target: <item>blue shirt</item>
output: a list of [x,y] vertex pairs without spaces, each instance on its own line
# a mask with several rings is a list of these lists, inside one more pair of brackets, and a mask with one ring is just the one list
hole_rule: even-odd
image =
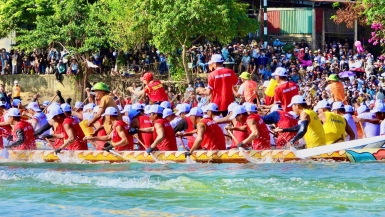
[[271,71],[269,71],[265,69],[264,68],[261,72],[261,74],[264,81],[265,79],[265,81],[269,79],[270,76],[271,78],[271,73],[272,75]]

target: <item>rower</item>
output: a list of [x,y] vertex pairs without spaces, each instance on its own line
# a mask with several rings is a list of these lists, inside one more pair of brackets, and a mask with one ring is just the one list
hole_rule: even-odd
[[9,122],[13,127],[12,135],[13,137],[13,142],[11,142],[7,145],[4,145],[4,148],[12,148],[16,150],[37,150],[36,146],[33,127],[32,128],[31,124],[23,120],[21,120],[21,116],[20,111],[16,108],[12,108],[8,110],[8,116]]
[[[290,128],[298,125],[298,121],[291,115],[287,112],[283,111],[283,110],[281,106],[282,105],[276,104],[271,108],[271,113],[265,116],[262,116],[262,118],[266,124],[272,125],[273,124],[277,126],[275,127],[282,128]],[[287,142],[291,140],[297,134],[294,132],[281,132],[280,134],[279,132],[275,142],[276,146],[276,148],[280,149],[285,146]]]
[[[238,121],[242,126],[245,122],[249,136],[242,141],[238,141],[237,147],[243,147],[247,144],[251,142],[252,144],[252,149],[257,150],[267,150],[271,149],[270,138],[269,131],[267,125],[263,121],[261,117],[257,114],[257,110],[255,104],[246,104],[246,108],[242,106],[238,106],[234,108],[230,117],[230,120],[234,120]],[[238,129],[233,127],[231,130],[236,130]]]
[[130,86],[127,90],[131,92],[132,94],[137,95],[146,95],[148,96],[150,101],[154,104],[159,104],[164,101],[168,101],[168,96],[162,84],[159,80],[154,80],[153,75],[153,73],[149,72],[147,72],[141,77],[141,81],[147,86],[142,90],[138,90],[140,91],[135,90],[131,87]]
[[375,114],[370,112],[370,110],[366,105],[362,105],[357,108],[357,115],[358,113],[357,121],[362,123],[364,134],[367,138],[378,136],[380,135],[380,121],[377,119]]
[[[133,128],[151,128],[154,126],[150,118],[150,117],[145,114],[144,113],[144,108],[141,104],[137,103],[136,103],[132,105],[132,109],[129,114],[129,118],[131,122],[130,127]],[[138,138],[145,146],[147,148],[155,141],[151,132],[138,132]],[[138,146],[139,150],[145,150],[143,146]]]
[[54,127],[54,134],[50,135],[46,135],[41,138],[46,139],[55,138],[55,142],[54,145],[56,154],[60,153],[61,150],[66,148],[69,150],[88,150],[87,142],[83,141],[84,134],[79,125],[72,117],[66,117],[60,106],[56,105],[51,105],[48,109],[47,120],[51,122]]
[[242,101],[244,102],[257,103],[257,102],[253,100],[258,100],[257,97],[256,91],[258,90],[258,86],[256,82],[252,80],[251,79],[250,73],[246,72],[242,72],[242,74],[238,77],[241,79],[242,83],[237,91],[234,89],[235,85],[233,88],[233,93],[235,97],[242,97]]
[[194,135],[196,132],[195,126],[191,120],[191,117],[187,117],[186,115],[190,112],[191,108],[189,104],[188,104],[182,103],[184,104],[178,104],[176,107],[176,111],[177,109],[176,115],[180,117],[181,121],[175,126],[174,131],[175,133],[179,132],[184,133],[190,133],[192,134],[187,136],[178,135],[176,136],[180,136],[184,138],[187,138],[187,144],[189,148],[190,149],[191,149],[194,143],[195,139]]
[[93,140],[102,141],[110,141],[111,139],[111,143],[106,143],[104,146],[103,150],[105,150],[108,152],[113,149],[117,150],[115,151],[120,151],[133,150],[134,145],[133,147],[134,142],[133,140],[133,136],[129,134],[129,126],[124,121],[120,120],[117,119],[119,111],[116,108],[112,107],[108,107],[105,111],[105,112],[102,116],[106,118],[113,126],[113,130],[112,131],[109,135],[92,137],[85,137],[84,140],[90,140],[95,141]]
[[345,141],[345,131],[349,136],[351,141],[352,140],[353,140],[355,136],[353,131],[342,116],[330,112],[331,108],[327,101],[322,101],[318,102],[317,107],[316,105],[318,111],[318,115],[322,123],[323,123],[323,127],[325,134],[326,143],[327,145],[337,143],[343,141]]
[[61,107],[63,111],[65,116],[67,117],[71,117],[72,118],[78,123],[80,123],[80,121],[78,117],[72,115],[72,111],[71,106],[67,103],[63,103],[65,104],[61,104],[61,106],[59,107]]
[[154,142],[145,150],[149,154],[156,149],[163,151],[177,151],[177,147],[175,135],[172,127],[169,121],[161,117],[164,115],[162,114],[163,110],[159,105],[152,105],[146,112],[151,120],[154,124],[154,127],[144,128],[139,128],[137,132],[148,133],[153,133]]
[[130,120],[128,116],[128,115],[132,108],[132,105],[128,104],[126,105],[125,105],[122,111],[122,120],[126,123],[130,125]]
[[[226,150],[226,146],[224,134],[223,134],[221,129],[216,122],[209,118],[203,118],[203,112],[200,108],[194,107],[196,108],[192,108],[187,116],[191,118],[192,123],[196,126],[197,130],[197,135],[193,145],[189,152],[186,154],[190,155],[201,146],[205,150]],[[188,132],[184,134],[189,134]],[[180,135],[183,136],[185,135]]]
[[[93,90],[95,93],[96,100],[99,101],[99,110],[97,114],[95,114],[93,118],[87,122],[87,127],[91,127],[93,123],[98,120],[105,111],[106,107],[113,107],[119,110],[112,96],[108,95],[110,91],[109,88],[106,84],[102,82],[98,82],[93,86],[91,90]],[[112,125],[108,122],[104,120],[103,125],[103,126],[107,134],[111,133],[112,129]],[[119,112],[118,117],[118,119],[121,120],[121,115]]]
[[[306,148],[313,148],[318,146],[322,146],[326,144],[325,139],[325,133],[321,122],[316,112],[310,109],[307,104],[305,99],[301,95],[297,95],[292,98],[291,102],[288,106],[292,107],[293,111],[299,116],[299,125],[289,128],[275,128],[275,132],[297,132],[296,136],[290,140],[287,146],[296,146],[294,145],[300,138],[304,137],[306,144]],[[298,146],[295,148],[303,148]]]
[[[28,121],[32,126],[34,130],[36,130],[42,127],[46,124],[48,123],[46,115],[42,112],[37,102],[30,102],[27,107],[27,112],[33,117]],[[42,134],[44,135],[49,133],[49,129]]]
[[[214,103],[209,103],[208,105],[204,106],[201,108],[205,116],[205,118],[209,118],[215,121],[222,119],[223,117],[220,115],[218,106]],[[218,124],[218,125],[221,129],[224,134],[226,134],[226,129],[225,131],[226,124]]]
[[[354,135],[353,139],[357,139],[358,137],[356,125],[354,120],[352,116],[353,111],[354,113],[352,106],[348,105],[344,106],[343,102],[338,101],[340,102],[334,102],[332,105],[332,112],[341,116],[344,117],[347,123],[354,133],[355,137]],[[350,140],[350,136],[348,134],[345,140],[348,141]]]
[[[94,109],[96,106],[94,103],[90,103],[88,104],[83,107],[82,116],[82,120],[85,120],[90,121],[94,116],[95,115],[96,115],[98,111],[95,114]],[[97,106],[98,110],[99,108],[99,106]]]
[[[166,107],[163,111],[163,118],[164,118],[169,121],[171,125],[173,128],[175,134],[176,134],[179,132],[185,133],[183,132],[188,128],[188,124],[186,120],[181,118],[180,116],[176,116],[171,109],[167,108]],[[184,150],[183,146],[186,144],[188,144],[187,138],[185,138],[179,137],[183,140],[183,144],[178,137],[176,140],[178,148],[178,150],[182,150]],[[183,147],[180,149],[179,148],[179,147]]]
[[[6,104],[2,101],[0,101],[0,124],[3,124],[0,129],[0,148],[3,148],[3,139],[7,139],[8,136],[12,134],[12,128],[9,124],[8,120],[8,116],[6,108]],[[8,124],[4,125],[4,123],[5,122]]]

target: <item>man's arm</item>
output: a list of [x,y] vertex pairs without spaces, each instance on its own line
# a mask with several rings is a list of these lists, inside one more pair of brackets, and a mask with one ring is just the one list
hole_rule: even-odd
[[250,134],[245,140],[241,141],[241,144],[247,144],[252,142],[252,140],[256,139],[259,135],[259,130],[258,132],[257,126],[255,122],[255,120],[249,119],[248,118],[247,123],[246,121],[248,127],[250,128],[251,132]]
[[354,132],[345,119],[344,118],[346,125],[345,130],[346,132],[349,136],[349,141],[354,140],[355,138],[355,134]]
[[70,124],[64,124],[64,129],[66,132],[68,136],[68,139],[64,141],[63,145],[60,146],[59,149],[62,149],[73,143],[75,140],[75,138],[73,130],[69,125]]
[[151,145],[150,148],[154,149],[155,147],[156,149],[157,145],[161,143],[165,136],[164,130],[161,124],[157,123],[154,126],[155,129],[157,134],[157,138],[155,140]]
[[23,144],[23,143],[25,139],[24,133],[22,129],[17,129],[16,132],[16,137],[17,137],[16,141],[13,142],[3,147],[8,148],[16,147],[22,144]]
[[201,123],[198,123],[197,126],[197,136],[192,147],[190,151],[191,155],[199,146],[200,148],[201,142],[202,144],[204,134],[206,129],[205,125]]
[[100,107],[98,111],[91,120],[87,122],[87,127],[93,126],[92,125],[93,123],[99,119],[104,112],[105,108],[101,107]]

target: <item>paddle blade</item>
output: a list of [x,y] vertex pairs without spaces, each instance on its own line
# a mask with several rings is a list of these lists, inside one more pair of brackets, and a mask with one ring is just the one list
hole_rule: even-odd
[[240,152],[241,152],[246,159],[247,160],[251,163],[258,164],[262,163],[257,160],[253,158],[241,147],[239,147]]
[[196,164],[196,161],[192,160],[190,156],[187,156],[186,159],[186,163],[189,164]]
[[9,157],[9,152],[7,148],[3,148],[0,154],[0,157],[4,159],[8,159]]

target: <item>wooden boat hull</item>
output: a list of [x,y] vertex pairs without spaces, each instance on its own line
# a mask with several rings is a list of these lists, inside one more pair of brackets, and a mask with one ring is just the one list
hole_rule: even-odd
[[[63,151],[59,156],[55,155],[53,151],[42,150],[30,151],[10,150],[10,160],[15,161],[27,161],[46,162],[65,161],[78,163],[87,162],[154,162],[153,158],[144,151],[131,151],[117,152],[125,158],[103,151]],[[353,162],[381,161],[385,159],[385,149],[352,149],[350,150],[343,150],[312,157],[312,160],[326,160]],[[191,157],[194,161],[202,163],[246,163],[248,162],[240,151],[236,150],[229,150],[225,151],[196,151],[194,155]],[[289,150],[271,150],[259,151],[253,150],[249,152],[250,156],[258,160],[262,163],[286,162],[289,161],[300,160]],[[155,157],[161,161],[181,163],[185,163],[186,161],[183,151],[170,151],[162,152],[158,152],[154,152]]]

